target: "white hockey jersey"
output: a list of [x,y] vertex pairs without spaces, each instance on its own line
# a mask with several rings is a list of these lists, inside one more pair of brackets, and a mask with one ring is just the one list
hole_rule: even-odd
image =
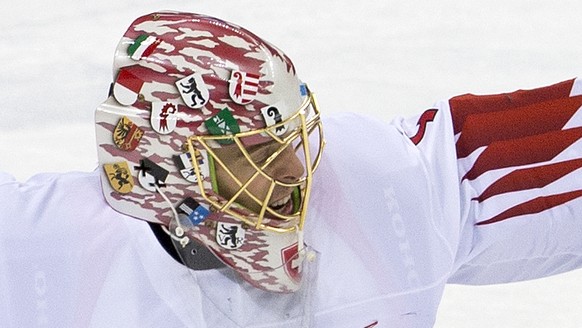
[[309,327],[432,327],[445,283],[484,284],[531,279],[569,270],[582,266],[582,109],[581,82],[572,80],[549,87],[494,96],[460,96],[439,103],[416,117],[396,120],[389,124],[355,114],[345,114],[323,119],[327,146],[315,177],[304,241],[318,252],[318,271],[307,308],[311,322],[290,316],[273,321],[271,313],[293,313],[292,308],[306,304],[242,303],[236,301],[241,287],[224,269],[193,272],[173,260],[159,244],[147,223],[117,213],[104,202],[98,173],[40,174],[22,184],[6,174],[0,175],[0,318],[1,327]]

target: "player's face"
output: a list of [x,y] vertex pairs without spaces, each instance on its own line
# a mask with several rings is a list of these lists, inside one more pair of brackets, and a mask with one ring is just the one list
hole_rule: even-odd
[[[264,169],[264,173],[276,180],[286,183],[295,183],[304,175],[304,166],[297,156],[292,146],[287,146],[272,163]],[[239,181],[244,184],[256,173],[255,169],[235,145],[214,150]],[[276,185],[268,202],[269,207],[282,214],[289,214],[293,211],[292,196],[293,188]],[[220,165],[216,165],[216,175],[219,193],[227,199],[232,198],[240,189],[239,185]],[[260,166],[280,145],[274,142],[251,146],[247,150],[253,161]],[[265,199],[271,184],[270,180],[262,175],[258,175],[249,185],[246,190],[261,200]],[[247,193],[243,192],[237,197],[236,202],[256,213],[260,211],[261,205],[254,201]]]

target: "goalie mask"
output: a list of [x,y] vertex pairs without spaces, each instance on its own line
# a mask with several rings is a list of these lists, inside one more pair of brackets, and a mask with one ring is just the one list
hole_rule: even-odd
[[290,292],[297,290],[301,282],[301,266],[306,255],[302,234],[313,173],[319,162],[323,140],[318,110],[313,95],[298,79],[293,64],[283,52],[241,27],[210,17],[195,14],[163,12],[143,16],[134,21],[118,45],[114,61],[114,79],[109,98],[96,109],[96,131],[104,194],[108,203],[117,211],[143,220],[162,224],[179,247],[186,247],[192,243],[200,244],[253,285],[267,291]]

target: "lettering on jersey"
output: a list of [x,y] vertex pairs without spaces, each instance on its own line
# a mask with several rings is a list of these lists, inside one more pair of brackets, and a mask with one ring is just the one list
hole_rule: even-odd
[[422,140],[426,132],[427,125],[428,123],[433,121],[434,120],[438,110],[436,109],[429,109],[424,112],[420,117],[417,123],[418,127],[417,133],[409,139],[416,145],[418,145]]
[[244,244],[245,240],[245,231],[241,224],[236,224],[220,222],[217,226],[216,235],[216,242],[222,247],[228,249],[235,249],[239,248]]
[[39,269],[34,272],[34,290],[36,297],[36,326],[47,326],[49,323],[49,314],[53,314],[49,310],[49,299],[47,293],[49,288],[45,271]]
[[407,273],[406,275],[407,281],[410,287],[416,287],[421,285],[420,276],[416,269],[416,262],[409,239],[408,234],[404,220],[400,213],[400,206],[396,197],[396,191],[391,187],[384,189],[383,193],[384,199],[386,202],[386,206],[388,210],[387,214],[390,220],[396,236],[398,240],[398,249],[402,257],[403,263],[399,263],[405,267]]

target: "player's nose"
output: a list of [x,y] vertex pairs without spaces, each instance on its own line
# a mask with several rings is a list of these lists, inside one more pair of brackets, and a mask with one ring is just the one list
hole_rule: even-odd
[[289,183],[297,182],[305,173],[305,169],[303,164],[291,146],[287,146],[277,157],[274,161],[272,165],[271,172],[271,176],[275,179],[282,182]]

